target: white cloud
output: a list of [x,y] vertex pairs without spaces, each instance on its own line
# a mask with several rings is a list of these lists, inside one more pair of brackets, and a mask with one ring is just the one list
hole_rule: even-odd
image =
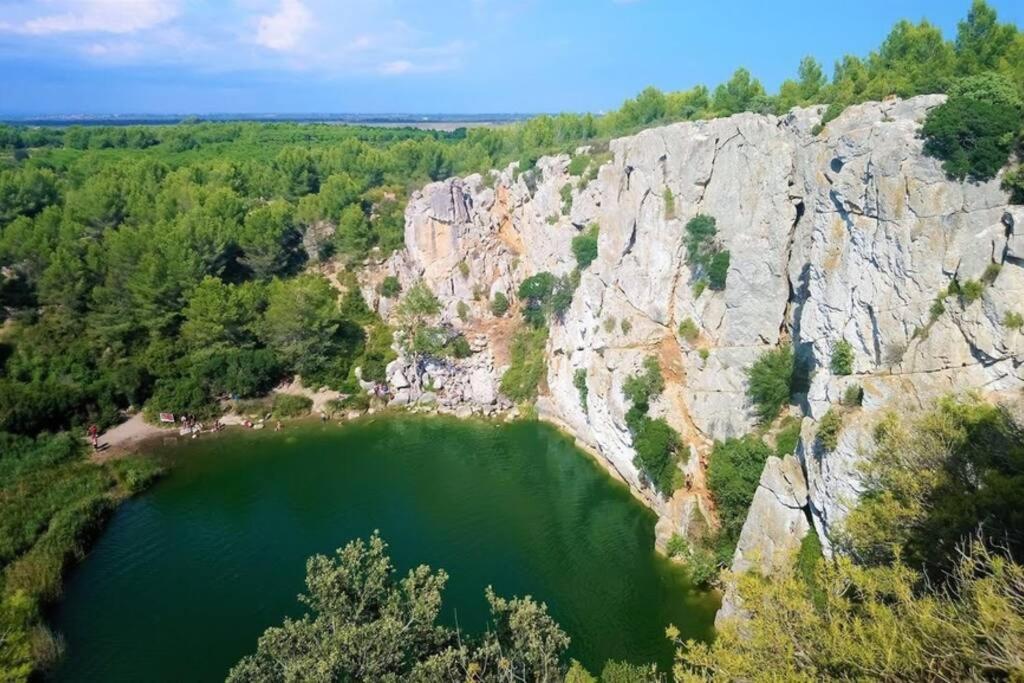
[[179,13],[178,0],[56,0],[44,4],[50,10],[41,14],[37,11],[22,12],[21,20],[0,22],[0,29],[30,35],[47,35],[65,33],[101,33],[128,34],[152,28],[175,18]]
[[282,0],[277,13],[259,17],[257,23],[256,43],[272,50],[279,51],[289,51],[298,47],[303,37],[313,24],[313,15],[300,0]]

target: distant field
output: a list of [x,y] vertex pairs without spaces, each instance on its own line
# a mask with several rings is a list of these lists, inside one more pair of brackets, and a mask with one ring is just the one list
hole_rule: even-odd
[[0,123],[22,126],[57,127],[82,126],[173,125],[188,121],[221,122],[250,122],[349,125],[394,128],[410,128],[448,132],[461,128],[504,125],[532,118],[534,114],[500,114],[375,115],[318,114],[300,115],[270,114],[235,115],[221,114],[197,117],[183,115],[159,116],[141,115],[95,116],[70,116],[0,117]]

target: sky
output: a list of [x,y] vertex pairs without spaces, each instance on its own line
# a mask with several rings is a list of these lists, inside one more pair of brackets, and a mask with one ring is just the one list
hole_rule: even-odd
[[[864,55],[879,45],[896,20],[928,18],[952,38],[970,0],[412,0],[0,0],[0,114],[410,113],[458,113],[607,111],[650,84],[667,91],[723,81],[739,66],[747,67],[771,90],[794,73],[802,56],[813,55],[831,72],[833,62],[844,54]],[[1003,20],[1024,26],[1024,0],[988,0]]]

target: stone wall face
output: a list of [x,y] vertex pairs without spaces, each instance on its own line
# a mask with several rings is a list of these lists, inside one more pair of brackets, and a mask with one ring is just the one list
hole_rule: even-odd
[[[810,373],[809,389],[796,410],[804,421],[796,459],[772,462],[737,552],[736,564],[770,566],[776,553],[790,551],[813,522],[825,543],[858,495],[857,462],[871,446],[871,428],[883,409],[921,406],[939,396],[956,391],[1019,392],[1024,383],[1024,334],[1002,326],[1006,311],[1024,312],[1024,207],[1011,206],[998,181],[967,183],[947,180],[938,161],[923,155],[918,131],[925,114],[943,100],[939,95],[853,106],[815,135],[822,108],[797,109],[782,117],[746,113],[722,119],[674,124],[611,142],[612,157],[588,184],[568,175],[569,156],[543,157],[533,171],[519,174],[512,166],[485,180],[477,175],[430,184],[411,197],[406,214],[406,248],[364,279],[364,294],[387,317],[393,303],[377,297],[373,285],[386,274],[397,275],[405,287],[422,278],[441,300],[446,321],[472,338],[485,358],[453,363],[443,381],[459,388],[457,398],[437,391],[429,398],[453,409],[490,413],[506,407],[496,389],[506,364],[509,321],[499,324],[489,312],[489,298],[502,291],[514,302],[518,282],[540,271],[567,275],[575,266],[570,240],[593,223],[600,227],[598,259],[584,270],[568,313],[550,326],[546,385],[537,405],[541,415],[566,427],[660,513],[659,540],[691,530],[695,511],[715,518],[704,490],[700,455],[708,453],[714,440],[747,434],[757,422],[746,395],[746,370],[764,351],[791,342]],[[680,431],[692,454],[684,468],[698,485],[667,500],[655,493],[634,466],[622,384],[650,354],[660,358],[667,388],[651,409]],[[686,223],[698,213],[715,217],[720,245],[732,253],[725,291],[696,290],[685,250]],[[864,388],[863,408],[848,413],[838,449],[824,454],[814,443],[815,425],[852,383]],[[991,280],[980,299],[966,306],[948,299],[945,313],[932,320],[931,304],[953,278],[978,280],[987,272]],[[837,341],[848,340],[854,349],[853,375],[834,376],[828,364]],[[389,372],[418,387],[410,361],[400,359]],[[582,406],[572,378],[582,368],[588,380],[587,406]],[[699,337],[691,342],[679,337],[678,326],[686,318],[698,325]],[[572,207],[563,215],[562,189],[572,183]],[[467,321],[458,319],[459,301],[470,307]],[[418,394],[405,393],[402,401],[417,402]]]

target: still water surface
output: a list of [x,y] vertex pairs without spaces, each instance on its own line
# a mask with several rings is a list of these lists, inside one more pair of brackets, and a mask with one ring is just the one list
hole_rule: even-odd
[[295,597],[302,591],[306,557],[331,551],[379,528],[401,573],[421,562],[449,572],[442,617],[472,632],[482,630],[487,616],[484,588],[492,584],[501,595],[529,594],[544,602],[572,639],[570,654],[596,672],[608,657],[670,664],[672,649],[664,637],[664,626],[674,622],[686,636],[708,638],[717,601],[714,596],[693,590],[682,571],[653,552],[654,517],[564,436],[542,423],[495,424],[430,417],[404,416],[362,421],[345,427],[315,424],[289,426],[284,433],[232,433],[195,441],[162,455],[173,462],[172,473],[144,495],[121,506],[88,558],[68,579],[64,598],[52,619],[67,641],[67,656],[53,678],[62,681],[218,681],[240,657],[254,650],[257,637],[267,627],[303,612]]

